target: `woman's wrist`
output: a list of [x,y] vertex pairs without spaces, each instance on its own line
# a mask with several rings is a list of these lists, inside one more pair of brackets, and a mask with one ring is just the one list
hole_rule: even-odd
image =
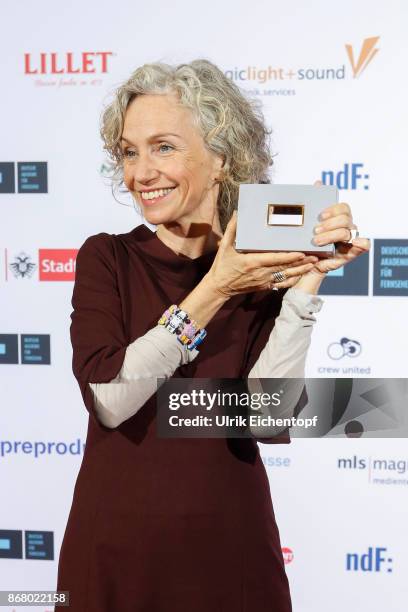
[[315,295],[317,294],[321,284],[327,275],[327,273],[313,269],[300,277],[299,281],[292,287],[300,289],[305,292],[311,294]]
[[194,319],[198,323],[200,328],[204,328],[222,306],[228,301],[229,297],[218,291],[210,275],[207,273],[189,295],[181,302],[177,306],[188,313],[189,317]]

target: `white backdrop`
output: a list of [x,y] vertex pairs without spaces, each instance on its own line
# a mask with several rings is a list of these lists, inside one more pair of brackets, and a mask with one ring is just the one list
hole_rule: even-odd
[[[57,561],[85,439],[87,416],[71,367],[69,329],[73,280],[72,262],[80,245],[90,234],[127,232],[141,222],[133,208],[116,204],[103,175],[104,158],[98,134],[99,115],[109,93],[139,65],[155,60],[179,64],[202,56],[214,62],[244,89],[262,98],[276,156],[271,178],[277,183],[312,183],[317,179],[342,181],[341,200],[350,202],[361,233],[374,241],[367,268],[348,272],[365,295],[345,295],[351,277],[331,277],[314,335],[307,368],[308,376],[407,377],[406,345],[408,338],[406,319],[408,284],[408,233],[405,188],[408,134],[406,85],[408,4],[402,0],[325,2],[321,0],[190,2],[55,2],[50,1],[2,3],[0,148],[0,281],[1,297],[0,356],[2,388],[0,416],[0,590],[47,590],[55,589]],[[408,558],[406,531],[408,464],[406,440],[325,440],[293,441],[290,446],[260,446],[267,468],[290,581],[295,612],[381,612],[402,612],[406,609]],[[345,337],[360,343],[361,353],[333,360],[327,348]],[[393,261],[374,262],[374,250],[380,252],[383,240],[396,249]],[[369,560],[377,555],[385,560],[376,567]],[[361,176],[352,184],[351,171]],[[394,282],[380,286],[384,277]],[[23,546],[26,537],[35,544]]]

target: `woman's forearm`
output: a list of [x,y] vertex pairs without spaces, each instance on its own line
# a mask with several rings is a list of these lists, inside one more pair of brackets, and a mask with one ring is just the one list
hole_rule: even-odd
[[184,300],[178,306],[183,310],[187,312],[191,318],[197,322],[200,328],[204,328],[215,315],[222,306],[227,302],[229,298],[216,291],[210,275],[206,274],[203,278]]
[[[157,325],[127,347],[122,367],[117,376],[111,381],[107,383],[89,383],[93,393],[96,412],[101,423],[110,428],[115,428],[135,414],[158,389],[158,379],[166,380],[171,377],[179,366],[191,362],[198,354],[197,348],[190,351],[179,342],[175,334],[170,334],[163,326]],[[192,319],[196,320],[201,328],[205,326],[228,299],[216,292],[209,277],[205,276],[191,292],[178,306],[187,312]]]

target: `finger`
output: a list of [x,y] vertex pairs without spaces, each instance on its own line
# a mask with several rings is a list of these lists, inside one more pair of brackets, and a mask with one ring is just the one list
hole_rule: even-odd
[[310,263],[314,264],[318,262],[319,258],[315,256],[307,256],[303,259],[299,259],[289,264],[278,266],[274,266],[273,269],[271,268],[267,271],[283,271],[290,268],[296,267],[300,265],[305,265]]
[[236,235],[237,219],[237,212],[235,209],[226,227],[225,231],[221,240],[219,244],[219,248],[226,248],[229,246],[233,247]]
[[344,213],[330,218],[323,222],[315,226],[314,231],[317,234],[336,229],[341,228],[352,228],[353,224],[353,221],[351,216]]
[[298,252],[280,252],[274,253],[269,252],[265,253],[250,253],[246,254],[248,261],[256,267],[264,267],[284,265],[290,264],[294,262],[302,260],[303,261],[306,257],[304,253]]
[[320,217],[321,220],[325,220],[331,217],[341,214],[346,214],[351,215],[351,211],[350,206],[346,203],[337,203],[333,205],[328,207],[327,207],[321,212]]
[[319,246],[322,246],[337,242],[347,242],[350,238],[350,229],[343,227],[338,229],[326,232],[319,234],[313,238],[313,243]]
[[352,242],[353,247],[357,247],[355,248],[360,249],[363,251],[369,251],[371,247],[371,243],[369,239],[361,237],[357,237],[359,238],[355,238]]
[[[296,278],[294,277],[299,277],[313,269],[315,264],[311,263],[302,266],[298,266],[294,268],[287,269],[281,270],[276,270],[268,275],[265,282],[271,284],[276,284],[280,285],[280,284],[285,282],[289,279]],[[282,272],[286,278],[281,281],[277,281],[275,277],[275,272]]]
[[287,280],[278,283],[274,283],[269,287],[272,289],[281,289],[288,288],[294,286],[298,281],[302,277],[298,275],[287,279]]

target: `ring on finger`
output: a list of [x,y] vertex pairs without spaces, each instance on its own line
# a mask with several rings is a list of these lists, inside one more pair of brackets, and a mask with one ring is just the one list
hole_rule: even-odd
[[359,233],[356,227],[352,228],[348,228],[350,235],[349,239],[347,241],[343,241],[347,244],[348,244],[352,243],[355,238],[359,237]]
[[287,276],[284,272],[279,271],[277,272],[273,272],[272,275],[272,282],[275,283],[282,282],[286,281],[288,277]]

